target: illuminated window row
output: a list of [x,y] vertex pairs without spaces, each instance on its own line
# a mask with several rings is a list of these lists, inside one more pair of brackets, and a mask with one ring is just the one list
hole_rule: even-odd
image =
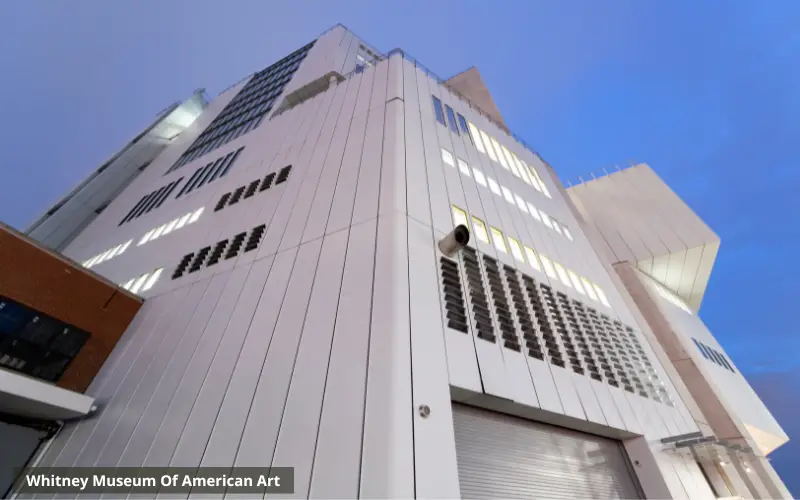
[[130,240],[125,242],[92,257],[81,264],[85,267],[88,268],[94,267],[93,266],[109,260],[125,252],[132,242],[134,240]]
[[144,292],[152,288],[158,280],[164,268],[159,268],[153,271],[143,274],[120,285],[123,288],[135,294],[140,292]]
[[447,105],[442,106],[442,102],[437,97],[432,96],[435,115],[438,122],[444,126],[448,126],[453,133],[467,136],[472,142],[480,153],[486,154],[491,160],[497,163],[503,168],[510,171],[516,176],[549,198],[552,196],[536,170],[536,169],[519,159],[516,154],[510,151],[487,133],[475,126],[472,122],[466,121],[462,115],[453,112],[452,108]]
[[140,240],[136,245],[139,246],[175,231],[198,220],[204,211],[204,206],[194,211],[187,213],[180,217],[176,218],[169,222],[148,231]]
[[[137,245],[140,246],[159,237],[181,228],[198,220],[203,212],[204,208],[202,207],[194,211],[184,215],[149,231],[141,238]],[[96,255],[82,263],[84,267],[89,268],[111,259],[124,253],[134,240],[128,240],[127,242],[118,245],[101,253]]]
[[464,225],[468,227],[472,227],[473,233],[478,240],[488,244],[492,244],[499,252],[507,254],[510,252],[513,257],[520,262],[527,263],[538,271],[543,272],[550,278],[559,281],[568,288],[574,288],[579,294],[587,296],[592,300],[601,303],[607,307],[611,307],[607,297],[601,288],[587,278],[579,275],[573,271],[537,252],[530,246],[521,244],[519,240],[510,236],[505,237],[499,229],[492,226],[488,226],[480,219],[474,216],[470,218],[466,211],[454,205],[452,205],[452,214],[455,225]]
[[442,148],[442,159],[445,165],[456,168],[467,177],[474,177],[477,183],[483,187],[487,188],[494,194],[502,198],[507,202],[521,211],[525,214],[530,216],[550,229],[565,237],[573,242],[573,236],[566,226],[525,200],[523,198],[506,187],[499,184],[492,178],[487,176],[479,169],[474,167],[470,168],[466,161],[460,158],[456,158],[449,150]]

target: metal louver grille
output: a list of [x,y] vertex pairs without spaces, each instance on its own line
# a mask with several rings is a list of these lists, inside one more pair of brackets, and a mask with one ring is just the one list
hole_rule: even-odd
[[478,338],[494,343],[496,342],[492,318],[488,305],[484,282],[481,272],[476,252],[466,247],[462,252],[462,256],[466,272],[469,294],[469,300],[473,315],[474,323]]
[[555,326],[555,330],[560,336],[561,341],[573,372],[580,374],[584,374],[585,370],[582,363],[571,335],[567,327],[563,316],[555,299],[552,289],[548,285],[539,284],[546,305],[550,310]]
[[522,333],[526,348],[529,356],[540,360],[544,360],[544,356],[542,348],[542,342],[532,320],[527,303],[520,284],[516,270],[504,264],[503,268],[506,282],[511,295],[520,329]]
[[494,306],[495,313],[503,341],[503,347],[519,352],[521,349],[514,322],[512,318],[507,296],[503,286],[497,263],[494,259],[484,255],[483,260],[484,265]]
[[443,288],[447,322],[447,326],[452,329],[464,333],[469,333],[468,323],[458,263],[444,257],[440,257],[440,269]]

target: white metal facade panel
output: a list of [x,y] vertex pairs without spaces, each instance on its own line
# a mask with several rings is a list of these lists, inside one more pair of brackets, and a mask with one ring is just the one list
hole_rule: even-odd
[[620,443],[608,439],[558,428],[466,406],[454,405],[453,411],[460,485],[462,498],[484,498],[488,499],[511,498],[563,498],[568,500],[591,498],[638,498],[641,494]]

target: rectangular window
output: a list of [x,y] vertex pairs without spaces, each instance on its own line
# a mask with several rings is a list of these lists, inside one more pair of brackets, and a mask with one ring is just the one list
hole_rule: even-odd
[[527,254],[528,261],[532,267],[541,272],[542,270],[537,256],[535,251],[530,247],[524,245],[524,249],[526,256]]
[[606,296],[602,289],[597,285],[593,284],[596,293],[601,303],[607,307],[611,307],[609,301],[608,301]]
[[188,213],[183,216],[179,219],[175,229],[179,229],[184,226],[192,215],[192,213]]
[[483,172],[476,168],[473,168],[473,173],[476,180],[479,184],[485,187],[487,186],[487,182]]
[[569,278],[577,292],[582,295],[586,295],[586,293],[577,274],[572,271],[568,269],[567,271]]
[[174,230],[177,223],[179,219],[175,219],[166,225],[166,226],[162,234],[164,235],[168,234]]
[[468,125],[470,132],[472,138],[475,145],[479,152],[486,154],[486,150],[485,150],[479,129],[470,122],[469,121]]
[[138,246],[140,246],[148,242],[154,230],[150,230],[141,238],[137,245]]
[[151,236],[150,241],[154,240],[158,238],[162,233],[166,227],[166,224],[163,224],[156,229]]
[[501,195],[500,187],[499,185],[493,178],[489,177],[488,180],[489,186],[491,191],[495,194],[499,196]]
[[559,234],[563,235],[560,224],[557,220],[553,219],[552,218],[553,228],[558,234]]
[[592,284],[589,280],[584,277],[581,277],[581,281],[586,291],[588,296],[593,300],[597,301],[598,299],[597,295],[594,288]]
[[552,279],[557,279],[556,273],[551,261],[546,257],[540,254],[539,253],[539,257],[544,268],[546,274]]
[[514,162],[510,152],[508,151],[506,147],[501,145],[502,150],[505,156],[507,162],[513,174],[518,177],[522,177],[515,163]]
[[142,287],[140,291],[144,292],[150,289],[156,283],[162,272],[164,268],[159,268],[152,273],[146,281]]
[[445,105],[449,126],[452,132],[459,135],[458,127],[455,119],[455,115],[453,109],[449,105]]
[[477,239],[485,243],[489,243],[489,237],[487,232],[486,227],[483,221],[473,216],[472,219],[474,232]]
[[188,224],[190,224],[198,220],[202,214],[204,210],[204,207],[200,207],[202,208],[197,209],[191,216],[188,222]]
[[517,167],[524,181],[530,185],[532,185],[529,175],[525,169],[520,162],[516,154],[512,152],[511,154],[514,163]]
[[528,209],[527,209],[525,201],[518,195],[514,193],[514,197],[519,208],[523,213],[528,213]]
[[466,162],[463,159],[459,158],[457,160],[459,170],[465,175],[469,177],[471,176],[470,169]]
[[501,186],[502,191],[503,195],[507,202],[508,202],[513,205],[515,202],[513,195],[510,190],[506,187],[505,186]]
[[527,170],[531,178],[531,184],[537,191],[542,192],[542,189],[538,180],[538,176],[535,171],[522,160],[520,160],[520,164]]
[[571,234],[571,233],[565,225],[563,228],[564,234],[567,238],[568,240],[573,241],[574,241],[573,237]]
[[541,211],[541,217],[543,222],[547,227],[552,229],[553,227],[551,220],[545,212]]
[[507,249],[502,232],[498,229],[490,226],[490,230],[495,248],[499,251],[503,253],[507,253]]
[[452,211],[454,226],[463,225],[469,228],[468,217],[465,211],[454,205],[452,207]]
[[558,262],[554,262],[554,266],[556,270],[558,276],[560,280],[563,284],[569,288],[573,288],[568,275],[564,267]]
[[497,155],[497,159],[502,167],[508,170],[509,168],[503,155],[501,147],[497,141],[491,136],[491,141]]
[[441,150],[442,158],[443,162],[448,165],[454,167],[455,167],[455,161],[453,156],[451,152],[443,148]]
[[465,119],[461,114],[457,114],[457,118],[460,130],[465,136],[470,137],[470,135],[466,120]]
[[144,283],[147,279],[149,275],[150,274],[146,273],[136,279],[134,283],[130,286],[129,291],[134,294],[139,292],[140,288],[142,287]]
[[484,143],[487,153],[491,160],[498,161],[495,153],[492,147],[490,138],[483,130],[479,130]]
[[527,207],[528,205],[529,212],[534,218],[540,222],[542,222],[538,209],[530,203],[526,201]]
[[440,100],[436,97],[432,95],[433,105],[434,109],[436,118],[439,123],[446,126],[444,114],[442,104]]
[[522,262],[526,262],[525,261],[520,243],[516,239],[509,237],[508,239],[509,247],[513,256],[518,260]]

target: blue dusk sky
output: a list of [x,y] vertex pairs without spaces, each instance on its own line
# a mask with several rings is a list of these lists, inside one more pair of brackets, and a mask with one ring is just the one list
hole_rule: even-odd
[[800,272],[792,264],[800,239],[800,170],[797,153],[800,133],[800,2],[790,0],[705,2],[620,0],[459,2],[403,1],[157,1],[9,1],[0,2],[0,93],[3,99],[0,127],[0,220],[22,229],[149,123],[158,111],[202,86],[213,96],[247,74],[267,66],[340,21],[383,52],[399,46],[444,78],[476,64],[510,128],[538,150],[565,181],[636,161],[648,163],[720,235],[722,244],[700,314],[794,440],[774,453],[772,460],[794,492],[800,494],[800,430],[800,332],[792,315],[800,293]]

